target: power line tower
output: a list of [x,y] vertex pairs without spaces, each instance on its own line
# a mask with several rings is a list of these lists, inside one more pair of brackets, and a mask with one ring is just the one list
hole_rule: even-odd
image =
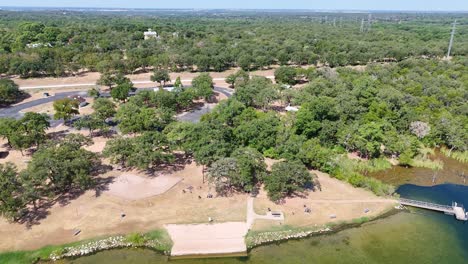
[[456,29],[456,26],[457,20],[455,20],[452,27],[451,35],[447,54],[447,60],[450,57],[451,51],[453,44],[454,37]]
[[372,14],[369,14],[368,19],[368,26],[367,31],[370,31],[371,30],[371,26]]
[[336,27],[336,18],[334,18],[333,21],[333,27]]
[[364,19],[361,20],[360,32],[362,33],[364,30]]

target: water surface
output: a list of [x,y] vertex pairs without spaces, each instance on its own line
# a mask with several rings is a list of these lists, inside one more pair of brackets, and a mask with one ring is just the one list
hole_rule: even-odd
[[[444,263],[457,264],[468,264],[468,222],[457,221],[454,217],[431,211],[416,209],[412,209],[386,218],[367,223],[360,227],[348,229],[334,234],[318,236],[305,239],[258,247],[249,252],[249,256],[241,258],[172,260],[151,250],[135,249],[125,249],[102,252],[94,255],[71,260],[64,260],[57,263],[95,264],[144,264],[149,263],[156,264],[163,263],[186,264],[268,264],[279,263],[283,264],[316,263],[333,264],[337,263],[362,264],[370,263],[381,264],[407,263],[420,264],[440,264]],[[453,184],[441,184],[433,186],[419,186],[432,184],[431,170],[421,169],[408,169],[396,167],[377,176],[385,181],[395,183],[394,176],[404,175],[396,181],[420,184],[403,184],[396,191],[403,197],[450,205],[453,200],[468,206],[468,186]],[[457,184],[458,174],[461,170],[466,170],[467,166],[450,159],[444,159],[445,166],[444,170],[438,172],[440,183],[453,180]]]

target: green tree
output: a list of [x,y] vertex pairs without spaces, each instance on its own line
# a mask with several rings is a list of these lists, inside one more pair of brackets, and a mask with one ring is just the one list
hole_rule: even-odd
[[94,185],[93,173],[99,166],[100,162],[96,154],[82,148],[83,145],[92,143],[82,135],[69,135],[62,140],[58,141],[52,141],[42,147],[33,155],[32,159],[24,173],[26,178],[42,182],[46,187],[48,194],[58,194],[70,191],[76,188],[81,190],[85,190]]
[[175,81],[174,86],[176,88],[183,88],[183,86],[180,76],[178,76]]
[[311,167],[311,168],[319,170],[327,173],[331,173],[334,167],[332,160],[334,156],[333,151],[327,148],[321,146],[318,139],[314,138],[306,141],[301,147],[297,157],[305,164]]
[[99,118],[96,114],[92,114],[90,115],[86,115],[79,118],[73,125],[76,129],[80,130],[86,127],[89,131],[89,136],[93,138],[93,132],[97,130],[105,131],[108,127],[108,126],[103,119]]
[[296,69],[292,67],[282,66],[275,70],[274,74],[276,82],[280,83],[293,85],[297,83],[296,78],[297,73]]
[[165,135],[159,132],[145,132],[140,136],[133,138],[117,138],[112,140],[107,143],[103,153],[104,156],[110,158],[112,163],[121,164],[122,166],[133,167],[146,170],[150,169],[151,170],[163,163],[172,161],[174,157],[173,156],[171,147]]
[[213,88],[214,88],[213,84],[213,80],[211,76],[207,73],[203,73],[193,79],[192,81],[192,85],[196,92],[198,97],[202,97],[203,98],[207,101],[209,101],[214,94]]
[[252,57],[248,55],[244,55],[240,56],[237,62],[238,66],[242,68],[243,70],[248,71],[249,71],[253,63],[254,62]]
[[123,134],[134,133],[157,130],[162,131],[165,126],[172,122],[174,113],[172,110],[165,108],[159,108],[159,109],[144,107],[135,104],[130,102],[121,106],[117,112],[116,117],[116,121],[119,122],[119,128]]
[[96,88],[91,88],[87,93],[89,97],[91,97],[95,98],[95,99],[100,97],[100,91],[99,89],[95,87]]
[[239,167],[235,158],[221,158],[210,165],[210,166],[207,170],[207,178],[210,183],[215,184],[216,192],[221,195],[225,196],[242,187],[242,181],[239,176],[240,174]]
[[159,132],[145,132],[140,136],[133,139],[134,143],[134,149],[132,155],[129,157],[127,162],[129,166],[135,167],[141,169],[153,169],[159,165],[165,163],[173,161],[174,157],[172,153],[171,147],[165,135]]
[[108,89],[112,89],[112,88],[116,83],[116,79],[114,75],[110,73],[106,72],[106,73],[101,74],[99,79],[98,79],[96,83],[97,85],[106,86],[110,88]]
[[29,139],[29,141],[38,146],[46,140],[46,131],[50,126],[49,119],[50,119],[48,115],[31,112],[27,112],[19,121],[16,133],[24,136]]
[[0,137],[1,137],[7,140],[7,144],[11,147],[12,147],[11,142],[13,135],[16,133],[19,122],[13,118],[0,118]]
[[113,117],[116,113],[116,107],[114,103],[110,100],[105,98],[97,98],[94,102],[92,106],[94,110],[94,114],[99,118],[103,120]]
[[278,118],[273,112],[265,113],[258,113],[257,118],[251,119],[247,119],[239,124],[234,130],[234,134],[239,143],[243,146],[248,146],[258,150],[263,153],[267,150],[271,148],[275,147],[278,130],[280,124],[280,120]]
[[249,192],[253,190],[254,186],[264,178],[266,173],[266,166],[263,155],[255,149],[246,147],[247,148],[238,148],[232,153],[231,157],[236,159],[238,168],[238,177],[239,179],[237,185],[245,191]]
[[265,187],[271,200],[277,201],[287,196],[290,196],[298,192],[304,192],[308,187],[312,187],[313,175],[307,171],[306,167],[300,162],[296,161],[280,161],[282,162],[275,163],[272,167],[270,175],[267,178],[266,176],[264,181]]
[[20,87],[11,80],[7,79],[0,79],[0,106],[12,104],[18,101],[23,97],[24,97],[24,93],[18,89]]
[[295,125],[298,134],[302,134],[310,138],[318,136],[326,121],[336,121],[339,115],[336,110],[336,104],[335,100],[329,97],[320,96],[322,97],[315,97],[310,100],[307,103],[303,104],[297,113],[297,117]]
[[114,88],[112,89],[110,93],[112,97],[114,100],[125,101],[129,96],[130,91],[133,89],[133,84],[131,83],[121,83],[123,84],[119,84]]
[[167,70],[159,69],[155,69],[153,73],[150,78],[152,82],[156,82],[160,83],[160,88],[162,89],[166,82],[168,82],[171,80],[169,74]]
[[69,121],[74,115],[78,115],[79,113],[79,101],[68,98],[63,98],[65,99],[61,99],[54,101],[53,105],[54,111],[55,109],[54,119],[58,120],[59,119],[64,119],[65,121]]
[[134,150],[134,146],[131,144],[132,140],[130,138],[118,137],[107,142],[105,147],[102,153],[105,158],[110,158],[111,163],[115,164],[119,164],[122,166],[126,166],[129,158],[132,154]]
[[0,164],[0,214],[5,217],[14,221],[16,221],[22,214],[26,208],[26,204],[22,196],[23,192],[23,188],[16,169],[15,165],[11,163],[6,163],[4,164]]
[[235,84],[238,83],[244,83],[248,82],[250,78],[248,73],[241,69],[235,73],[228,75],[225,80],[226,82],[226,83],[230,84],[231,87],[235,87]]

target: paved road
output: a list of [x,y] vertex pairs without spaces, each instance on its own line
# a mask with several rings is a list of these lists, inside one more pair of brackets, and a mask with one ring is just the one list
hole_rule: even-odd
[[19,118],[22,116],[20,112],[23,110],[43,104],[44,104],[55,101],[56,100],[62,99],[68,96],[78,94],[82,96],[86,96],[86,92],[82,91],[72,91],[68,92],[56,93],[55,95],[43,98],[38,99],[9,107],[0,109],[0,117],[8,117]]
[[[203,115],[210,112],[215,106],[215,104],[204,104],[203,106],[190,112],[187,112],[177,116],[177,120],[187,122],[198,123]],[[227,88],[219,87],[214,87],[214,91],[223,94],[229,98],[233,95],[234,91],[235,90]]]
[[[62,99],[68,96],[77,94],[81,96],[86,97],[88,92],[84,91],[69,91],[67,92],[56,93],[52,96],[42,98],[16,105],[5,108],[0,108],[0,117],[10,117],[18,119],[22,117],[23,115],[22,111],[29,108],[55,101],[55,100]],[[190,112],[184,114],[177,117],[177,119],[181,121],[194,122],[198,122],[203,114],[209,113],[213,107],[213,105],[207,104],[206,105]],[[234,92],[234,90],[227,88],[219,87],[215,87],[214,90],[227,96],[227,97],[231,97]],[[63,120],[55,120],[51,119],[51,126],[55,127],[63,123]],[[153,88],[141,88],[136,90],[139,92],[146,90],[153,90]],[[106,97],[110,96],[109,93],[103,93],[102,96]]]

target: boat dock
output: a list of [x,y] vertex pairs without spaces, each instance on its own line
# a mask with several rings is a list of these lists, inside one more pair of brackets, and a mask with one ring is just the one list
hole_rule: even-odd
[[468,214],[462,206],[456,203],[457,202],[452,203],[452,206],[436,204],[427,202],[414,200],[406,199],[401,198],[399,201],[402,205],[410,206],[420,208],[436,211],[439,211],[444,213],[448,215],[453,215],[455,216],[457,220],[464,221],[468,221]]

